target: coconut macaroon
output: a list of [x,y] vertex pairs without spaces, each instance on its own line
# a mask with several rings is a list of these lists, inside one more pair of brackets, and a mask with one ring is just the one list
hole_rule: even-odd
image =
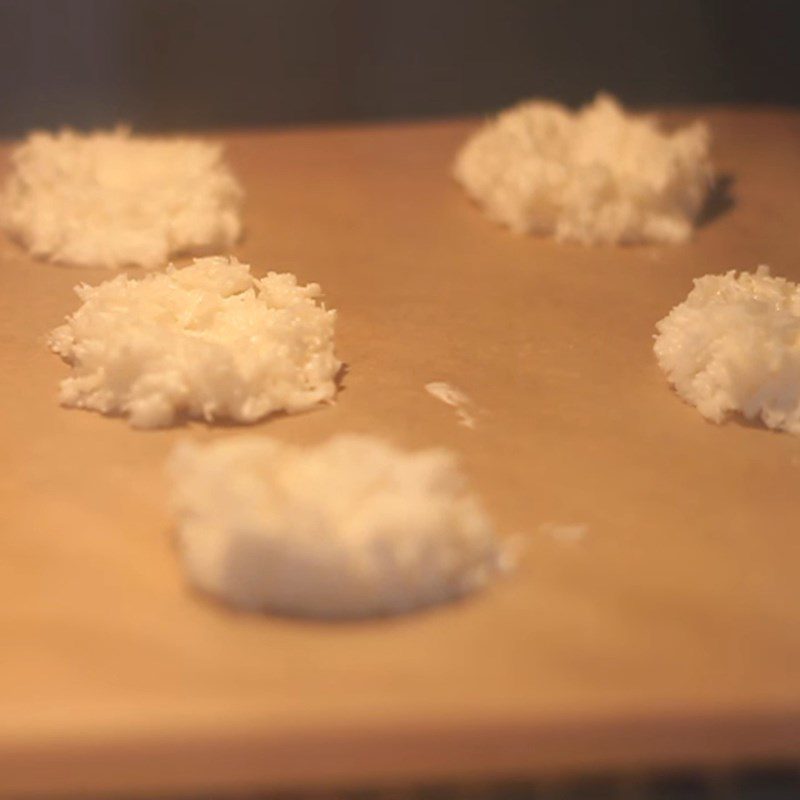
[[238,238],[242,229],[240,210],[243,191],[224,160],[221,145],[185,138],[152,138],[132,136],[126,128],[83,135],[66,129],[56,134],[40,132],[31,134],[11,155],[12,172],[0,195],[0,224],[35,256],[66,264],[110,267],[130,265],[152,268],[163,266],[171,255],[182,253],[202,253],[226,251]]
[[190,584],[238,608],[316,617],[347,618],[398,613],[459,597],[484,585],[507,561],[479,500],[470,493],[451,453],[440,448],[407,453],[374,436],[339,435],[316,447],[298,447],[251,435],[225,439],[205,445],[184,442],[175,449],[167,465],[172,484],[180,555]]
[[693,405],[708,419],[720,424],[729,413],[737,412],[750,420],[760,418],[767,427],[799,434],[800,430],[800,286],[785,279],[770,276],[768,267],[760,266],[755,273],[731,271],[723,275],[707,275],[695,280],[689,296],[658,323],[654,349],[660,366],[681,397]]
[[208,421],[226,419],[249,424],[276,411],[299,412],[334,399],[340,362],[334,355],[335,312],[318,303],[322,291],[316,283],[301,287],[293,274],[271,272],[259,279],[250,274],[250,267],[232,258],[206,257],[182,269],[168,268],[165,273],[151,273],[138,280],[120,275],[97,286],[79,285],[75,291],[84,304],[50,335],[50,347],[72,365],[72,374],[61,382],[60,401],[65,405],[127,416],[134,427],[147,428],[171,425],[179,414]]
[[591,244],[602,243],[683,242],[689,239],[712,183],[708,128],[699,122],[671,133],[664,133],[651,118],[628,115],[613,98],[600,94],[593,103],[574,113],[558,103],[529,100],[503,112],[476,132],[458,153],[453,175],[490,218],[518,233],[549,234],[557,239]]

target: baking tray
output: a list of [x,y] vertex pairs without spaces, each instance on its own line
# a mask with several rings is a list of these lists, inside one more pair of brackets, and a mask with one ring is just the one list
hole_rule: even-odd
[[[337,348],[348,369],[335,407],[246,427],[189,424],[161,431],[134,431],[122,420],[57,406],[57,385],[68,369],[45,345],[47,333],[78,305],[72,286],[109,278],[107,271],[61,267],[33,260],[6,238],[0,238],[0,439],[4,456],[0,500],[0,794],[31,797],[56,792],[222,791],[496,777],[789,758],[800,756],[800,499],[800,439],[737,421],[712,425],[670,391],[652,356],[653,324],[688,293],[693,276],[768,263],[775,273],[800,280],[800,113],[773,109],[706,108],[668,114],[672,123],[702,116],[713,126],[715,160],[726,185],[690,244],[678,246],[587,247],[513,235],[488,222],[448,176],[453,153],[477,121],[225,133],[222,137],[247,190],[246,238],[233,252],[260,273],[284,269],[323,286],[329,306],[338,309]],[[526,546],[517,572],[465,601],[394,619],[329,624],[236,613],[196,596],[185,586],[172,544],[162,463],[176,441],[257,433],[310,444],[341,430],[377,434],[409,448],[437,445],[453,448],[503,534],[521,536]],[[454,411],[424,391],[429,381],[447,381],[468,393],[481,410],[475,430],[458,425]],[[580,536],[559,535],[564,525],[585,525]],[[0,151],[0,172],[7,167],[7,146]]]

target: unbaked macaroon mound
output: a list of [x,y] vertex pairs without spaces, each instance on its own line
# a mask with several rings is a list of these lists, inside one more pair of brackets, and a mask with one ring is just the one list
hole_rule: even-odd
[[800,434],[800,287],[791,281],[771,276],[768,267],[760,266],[755,273],[731,271],[723,275],[707,275],[697,279],[687,298],[658,323],[654,349],[659,365],[682,398],[693,405],[709,420],[720,423],[731,413],[738,412],[748,419],[761,419],[767,427]]
[[349,618],[398,613],[457,598],[482,586],[505,565],[505,559],[483,507],[469,490],[452,454],[439,448],[407,453],[374,436],[339,435],[317,446],[299,447],[251,435],[220,440],[209,444],[181,443],[174,451],[168,464],[178,525],[178,543],[183,566],[192,585],[240,609],[327,618]]
[[318,303],[322,291],[317,284],[299,285],[293,274],[271,272],[259,279],[251,275],[249,266],[232,258],[206,257],[182,269],[169,267],[165,273],[151,273],[138,280],[120,275],[97,286],[79,285],[75,291],[84,304],[50,335],[50,347],[72,365],[72,374],[61,382],[60,399],[64,405],[127,416],[134,427],[147,428],[171,425],[179,414],[210,421],[223,419],[249,424],[276,411],[299,412],[335,398],[336,375],[342,363],[334,355],[335,312]]
[[706,125],[698,122],[671,133],[664,133],[652,118],[629,115],[611,96],[599,95],[593,103],[576,112],[554,102],[530,100],[504,111],[477,131],[459,151],[454,168],[454,177],[491,218],[518,233],[548,234],[560,239],[592,244],[602,243],[683,242],[689,239],[713,181],[709,150],[710,135]]
[[241,235],[240,209],[243,191],[224,160],[221,145],[189,138],[156,138],[133,136],[126,128],[82,134],[67,129],[57,133],[35,132],[11,153],[12,172],[0,195],[0,224],[35,256],[66,264],[113,267],[133,265],[151,268],[164,266],[171,255],[182,253],[207,253],[227,250]]

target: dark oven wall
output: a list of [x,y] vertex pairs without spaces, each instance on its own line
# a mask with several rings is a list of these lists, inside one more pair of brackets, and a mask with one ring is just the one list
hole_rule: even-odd
[[32,127],[95,126],[127,121],[139,129],[166,129],[417,117],[485,113],[530,95],[549,96],[573,104],[586,101],[599,89],[610,91],[629,104],[640,105],[712,101],[800,103],[800,15],[795,2],[733,0],[215,0],[0,0],[0,136],[18,135]]

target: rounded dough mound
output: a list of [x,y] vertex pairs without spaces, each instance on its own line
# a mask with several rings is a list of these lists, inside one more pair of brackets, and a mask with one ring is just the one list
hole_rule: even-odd
[[0,196],[0,224],[36,256],[68,264],[110,267],[133,265],[152,268],[164,265],[171,254],[225,251],[238,239],[241,231],[240,210],[242,191],[223,159],[221,146],[197,140],[136,137],[124,129],[82,135],[66,129],[58,134],[34,133],[12,153],[12,173]]
[[706,275],[694,281],[694,287],[687,298],[658,323],[654,349],[660,366],[681,397],[696,407],[707,418],[719,424],[729,412],[739,412],[748,419],[760,418],[770,428],[800,433],[800,287],[786,279],[771,277],[767,266],[760,266],[755,274],[729,272],[723,275]]
[[202,445],[186,442],[177,446],[168,464],[177,516],[180,553],[190,583],[238,608],[314,617],[343,618],[397,613],[456,598],[483,586],[504,562],[490,524],[477,499],[470,494],[450,452],[437,449],[406,453],[373,436],[339,435],[318,446],[304,448],[250,435]]
[[81,285],[75,290],[84,304],[50,335],[50,347],[72,364],[72,374],[61,383],[60,400],[64,405],[129,416],[132,426],[145,428],[170,425],[179,413],[209,421],[223,418],[249,424],[275,411],[299,412],[333,399],[336,392],[335,377],[342,363],[335,358],[333,345],[335,313],[315,301],[322,293],[317,283],[299,287],[294,275],[271,272],[261,280],[250,275],[250,267],[232,258],[210,257],[196,260],[190,266],[134,280],[120,275],[97,286]]
[[458,154],[453,173],[469,195],[485,210],[489,217],[519,233],[552,234],[559,240],[570,240],[587,243],[683,242],[690,238],[694,222],[708,194],[712,178],[707,127],[699,122],[670,134],[661,132],[653,119],[628,115],[612,97],[601,95],[591,104],[575,113],[553,102],[529,101],[506,110],[471,137]]

